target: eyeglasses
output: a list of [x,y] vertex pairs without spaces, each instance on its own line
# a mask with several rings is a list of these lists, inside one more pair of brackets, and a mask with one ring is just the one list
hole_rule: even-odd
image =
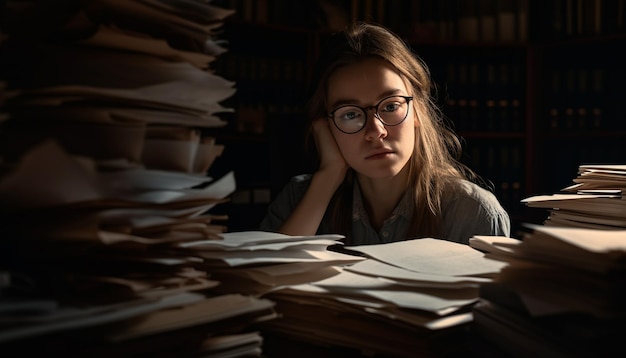
[[374,109],[375,116],[386,126],[395,126],[400,124],[406,119],[409,109],[409,102],[414,98],[407,96],[390,96],[382,99],[377,105],[366,107],[362,107],[354,105],[344,105],[337,108],[330,112],[328,116],[332,119],[336,127],[341,131],[348,134],[357,133],[365,127],[367,120],[367,113],[370,109]]

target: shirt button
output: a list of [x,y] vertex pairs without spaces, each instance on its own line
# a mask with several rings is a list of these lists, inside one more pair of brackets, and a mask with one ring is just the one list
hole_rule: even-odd
[[382,234],[383,237],[387,238],[389,236],[389,232],[387,231],[383,231]]

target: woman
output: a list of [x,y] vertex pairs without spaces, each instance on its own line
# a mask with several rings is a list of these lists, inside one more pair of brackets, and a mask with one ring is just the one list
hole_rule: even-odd
[[446,127],[431,94],[431,77],[426,66],[399,37],[386,29],[372,24],[359,23],[340,33],[334,34],[319,59],[315,78],[317,82],[309,103],[311,129],[319,155],[319,166],[314,174],[295,176],[270,205],[267,215],[261,224],[261,230],[279,232],[291,235],[311,235],[325,233],[345,234],[345,245],[377,244],[429,236],[466,244],[473,235],[510,235],[510,223],[508,215],[493,194],[477,185],[478,177],[458,161],[461,149],[460,142],[452,130]]

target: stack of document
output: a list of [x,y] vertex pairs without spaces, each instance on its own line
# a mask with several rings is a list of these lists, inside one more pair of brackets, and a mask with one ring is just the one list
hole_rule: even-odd
[[349,265],[336,266],[337,274],[314,282],[287,286],[268,292],[264,297],[276,302],[281,318],[264,323],[265,330],[273,335],[327,347],[336,347],[374,355],[407,357],[454,354],[467,349],[464,331],[472,320],[471,307],[477,302],[480,285],[491,282],[494,275],[501,270],[504,264],[500,261],[488,259],[479,251],[465,245],[438,239],[425,238],[386,244],[345,247],[345,251],[355,253],[362,259]]
[[208,177],[208,171],[223,149],[205,130],[226,125],[220,114],[231,111],[220,104],[235,93],[234,84],[211,71],[211,63],[226,50],[219,39],[223,19],[233,13],[204,1],[182,0],[70,1],[66,0],[13,2],[2,7],[0,43],[0,284],[0,352],[29,356],[47,354],[93,356],[96,351],[104,355],[203,354],[210,356],[260,355],[260,333],[239,331],[250,324],[275,317],[272,301],[235,294],[217,295],[210,290],[220,283],[195,265],[201,260],[173,248],[179,242],[215,239],[226,230],[226,217],[211,214],[212,207],[225,201],[236,188],[233,172],[216,179]]
[[480,300],[473,308],[475,329],[480,335],[511,356],[519,357],[538,356],[563,357],[625,355],[626,351],[622,342],[626,318],[626,307],[623,302],[626,295],[626,230],[614,229],[610,230],[540,225],[527,225],[531,230],[519,240],[495,237],[475,237],[469,243],[486,251],[486,256],[508,263],[495,277],[493,282],[480,286]]
[[[217,38],[223,18],[233,12],[193,1],[99,1],[69,5],[65,1],[55,0],[42,5],[7,8],[13,12],[2,18],[24,18],[24,24],[3,27],[7,32],[0,47],[0,81],[4,82],[2,95],[5,120],[2,130],[3,152],[3,158],[15,159],[31,146],[47,138],[53,139],[74,155],[91,157],[106,164],[112,160],[128,162],[127,166],[139,164],[144,167],[204,174],[215,157],[223,150],[211,137],[203,137],[200,129],[225,126],[219,114],[233,111],[219,104],[235,93],[234,83],[214,74],[209,65],[225,50]],[[66,23],[35,22],[40,16],[63,19]]]
[[320,280],[337,275],[343,266],[364,260],[363,257],[346,254],[328,250],[329,247],[340,246],[343,236],[334,234],[307,236],[293,236],[276,233],[257,231],[245,231],[241,232],[229,232],[220,234],[221,240],[205,240],[182,242],[175,245],[189,256],[202,262],[194,266],[211,273],[211,277],[219,281],[220,285],[216,286],[214,291],[222,293],[240,293],[258,296],[295,284],[303,284]]
[[626,292],[625,277],[626,267],[626,166],[618,164],[581,164],[573,184],[554,194],[532,196],[521,201],[529,207],[548,209],[549,215],[542,225],[524,224],[529,230],[519,239],[491,236],[473,236],[468,244],[484,252],[485,256],[508,263],[492,282],[480,287],[480,300],[474,307],[474,325],[481,335],[498,346],[508,355],[523,357],[534,355],[557,357],[610,355],[626,353],[621,342],[626,322],[626,313],[623,302]]
[[577,177],[573,180],[574,184],[562,189],[560,193],[532,196],[521,201],[529,207],[542,208],[549,210],[549,217],[544,221],[544,225],[611,230],[622,230],[626,228],[626,182],[626,165],[607,165],[580,165]]

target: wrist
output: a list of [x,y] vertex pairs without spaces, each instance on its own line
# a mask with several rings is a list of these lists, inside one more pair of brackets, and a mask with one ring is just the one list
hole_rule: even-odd
[[327,167],[318,169],[313,175],[312,181],[319,181],[323,185],[327,186],[328,188],[332,189],[333,193],[340,186],[344,180],[348,169],[348,167]]

